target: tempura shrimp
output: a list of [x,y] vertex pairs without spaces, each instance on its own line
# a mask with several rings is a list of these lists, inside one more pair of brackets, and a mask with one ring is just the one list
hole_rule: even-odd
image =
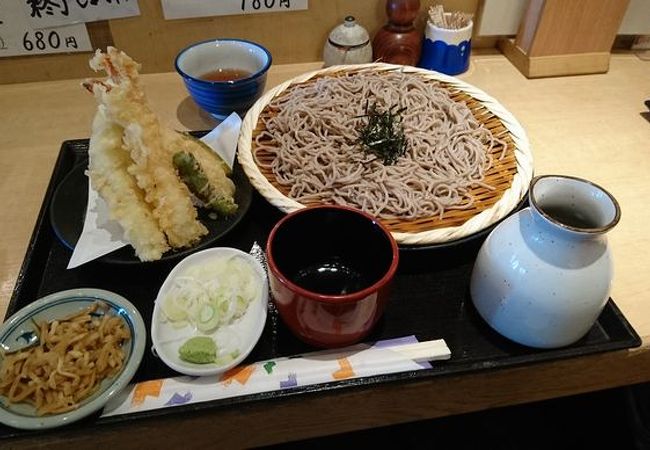
[[179,180],[171,163],[169,152],[165,147],[164,136],[169,132],[162,127],[157,118],[146,103],[145,95],[139,83],[138,64],[123,52],[109,46],[104,54],[99,49],[89,63],[94,70],[104,70],[109,76],[104,80],[91,79],[83,83],[84,87],[94,94],[99,104],[103,106],[106,118],[123,129],[123,143],[132,161],[127,170],[135,179],[139,188],[144,192],[144,199],[152,208],[153,217],[157,220],[170,245],[175,248],[191,246],[203,235],[207,233],[205,226],[199,222],[187,187]]

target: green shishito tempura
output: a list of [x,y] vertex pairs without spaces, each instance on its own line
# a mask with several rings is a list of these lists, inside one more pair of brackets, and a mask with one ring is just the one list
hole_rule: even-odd
[[190,153],[181,151],[173,155],[173,163],[181,179],[189,189],[207,208],[211,209],[224,216],[228,216],[234,214],[237,210],[238,206],[232,197],[226,195],[222,195],[216,187],[212,185],[195,157]]

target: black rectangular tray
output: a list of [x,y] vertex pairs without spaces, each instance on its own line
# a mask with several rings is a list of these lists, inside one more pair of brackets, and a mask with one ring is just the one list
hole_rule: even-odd
[[[452,353],[451,360],[435,362],[431,369],[356,379],[188,405],[102,419],[95,415],[74,426],[94,427],[126,420],[212,408],[221,408],[244,402],[271,401],[275,398],[360,386],[366,387],[389,382],[406,382],[444,375],[477,372],[639,346],[642,341],[610,298],[597,322],[585,337],[572,346],[553,350],[538,350],[518,345],[502,337],[487,326],[474,309],[468,293],[469,279],[476,254],[489,229],[477,236],[447,245],[421,249],[400,249],[400,264],[389,303],[383,317],[366,341],[372,341],[414,335],[421,341],[444,338]],[[65,270],[72,253],[56,237],[49,223],[49,204],[55,188],[72,168],[87,160],[88,139],[63,142],[7,312],[7,317],[40,297],[62,290],[83,287],[106,289],[120,294],[137,306],[149,326],[157,290],[175,263],[154,263],[132,266],[110,265],[96,261],[72,270]],[[249,251],[255,241],[264,246],[269,231],[283,214],[255,193],[251,207],[239,225],[216,244]],[[260,340],[246,361],[251,362],[293,355],[315,350],[294,337],[277,317],[271,315]],[[133,382],[177,375],[147,350]],[[0,439],[25,433],[0,426]],[[152,346],[148,336],[147,349]]]

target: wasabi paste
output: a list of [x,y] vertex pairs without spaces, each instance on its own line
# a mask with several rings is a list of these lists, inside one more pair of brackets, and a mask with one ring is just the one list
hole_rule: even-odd
[[214,340],[208,336],[199,336],[188,339],[180,348],[179,355],[182,361],[198,364],[207,364],[216,362],[217,352],[217,346]]

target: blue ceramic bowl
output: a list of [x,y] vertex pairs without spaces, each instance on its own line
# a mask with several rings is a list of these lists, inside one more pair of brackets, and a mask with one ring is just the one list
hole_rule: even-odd
[[[242,117],[264,91],[267,72],[272,62],[272,57],[269,51],[260,45],[249,41],[238,39],[214,39],[193,44],[181,51],[176,58],[175,63],[176,70],[182,77],[188,91],[195,102],[203,109],[219,119],[223,119],[233,112],[237,112]],[[240,78],[215,81],[205,79],[207,75],[219,71],[225,79],[235,72],[246,73]]]

